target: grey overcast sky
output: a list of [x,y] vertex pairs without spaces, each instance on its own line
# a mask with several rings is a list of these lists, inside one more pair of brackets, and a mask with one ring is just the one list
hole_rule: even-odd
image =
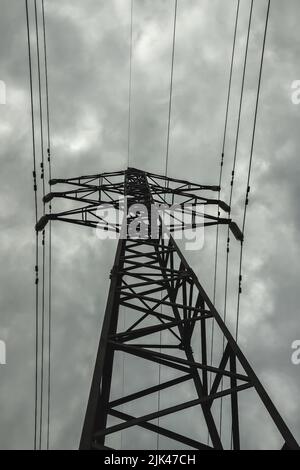
[[[300,78],[300,35],[299,30],[300,4],[298,0],[272,0],[255,149],[244,261],[244,287],[241,306],[240,345],[296,437],[300,442],[300,367],[291,363],[291,343],[300,338],[299,312],[300,250],[300,215],[298,202],[300,195],[300,107],[291,102],[291,83]],[[26,34],[25,4],[24,0],[0,0],[0,78],[6,85],[6,105],[0,105],[0,221],[0,339],[7,343],[7,365],[0,368],[0,449],[31,449],[33,441],[34,386],[34,221],[29,83]],[[126,168],[127,148],[130,0],[45,0],[46,9],[53,171],[54,177],[65,177]],[[55,224],[53,230],[53,365],[51,432],[51,448],[76,448],[78,444],[109,282],[109,272],[114,256],[115,242],[100,242],[92,231]],[[224,122],[225,107],[236,4],[236,0],[179,0],[174,77],[174,88],[170,151],[170,175],[206,184],[217,184]],[[174,0],[135,0],[133,32],[132,121],[130,162],[132,166],[163,173],[165,158]],[[235,220],[241,221],[263,29],[267,2],[263,0],[255,0],[237,169],[237,180],[232,207]],[[223,199],[227,200],[233,154],[242,67],[250,0],[241,0],[241,8],[225,161]],[[188,253],[188,257],[208,293],[212,294],[213,262],[213,234],[208,234],[204,248],[200,253]],[[229,320],[232,325],[236,307],[238,248],[233,242],[230,269]],[[260,415],[250,403],[245,415],[255,426],[261,447],[277,447],[280,443],[272,432],[264,433],[260,425]],[[219,272],[217,308],[222,312],[223,296],[224,260],[222,255]],[[246,438],[248,447],[255,445],[251,432]],[[221,252],[225,252],[225,232],[221,238]],[[33,32],[33,2],[29,0]]]

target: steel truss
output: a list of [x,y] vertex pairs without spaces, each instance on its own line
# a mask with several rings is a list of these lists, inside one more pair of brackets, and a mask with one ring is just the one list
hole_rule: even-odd
[[[65,191],[50,193],[44,200],[49,203],[54,197],[75,201],[77,208],[43,217],[37,225],[37,230],[43,230],[48,220],[57,220],[120,233],[135,220],[150,227],[146,237],[120,237],[112,270],[110,286],[101,335],[79,449],[106,449],[108,436],[134,428],[145,430],[173,440],[179,446],[202,450],[225,448],[229,437],[221,434],[213,407],[223,399],[228,399],[230,404],[230,415],[231,449],[238,450],[243,447],[240,429],[241,412],[238,399],[242,393],[251,389],[264,406],[275,427],[282,437],[283,449],[299,449],[297,443],[251,367],[171,235],[165,237],[160,214],[153,215],[151,208],[156,202],[169,206],[174,204],[191,215],[191,223],[176,222],[169,232],[219,224],[229,224],[234,235],[240,240],[244,238],[236,225],[227,217],[202,214],[202,222],[196,223],[199,204],[207,206],[215,205],[229,213],[229,207],[221,201],[200,196],[202,191],[218,191],[219,187],[199,185],[130,168],[126,171],[51,181],[51,185],[61,184],[65,186]],[[152,386],[144,388],[142,374],[135,392],[112,399],[111,392],[116,352],[127,356],[138,358],[145,364],[150,363],[169,369],[174,374],[170,380],[160,382],[157,378]],[[179,384],[188,384],[194,395],[184,397],[178,404],[137,416],[124,412],[122,407],[163,391],[171,393]],[[209,441],[184,435],[180,428],[175,431],[156,422],[181,411],[201,407],[202,425],[209,436]],[[213,323],[220,333],[224,344],[223,354],[216,365],[209,364],[208,325]],[[108,207],[124,211],[124,196],[129,202],[123,224],[106,220],[99,212],[99,207]],[[121,312],[125,308],[131,326],[124,329],[120,320]],[[157,221],[157,237],[149,232],[154,216]],[[199,358],[195,358],[193,347],[196,341],[200,346]],[[147,212],[132,211],[132,205],[147,207]],[[157,342],[157,336],[167,332],[168,341]],[[119,424],[109,424],[112,417]]]

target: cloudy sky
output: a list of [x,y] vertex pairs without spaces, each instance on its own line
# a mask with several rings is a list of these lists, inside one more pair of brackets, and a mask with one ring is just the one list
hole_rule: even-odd
[[[299,255],[300,215],[297,202],[300,194],[299,133],[300,107],[291,102],[291,83],[300,78],[300,40],[298,24],[300,5],[298,0],[272,0],[253,168],[244,262],[244,284],[241,309],[240,344],[296,438],[300,442],[300,367],[291,363],[291,343],[300,338],[298,286],[300,278]],[[24,0],[0,0],[0,78],[6,85],[6,105],[0,105],[0,157],[1,161],[0,212],[1,225],[0,240],[0,339],[7,343],[7,366],[0,366],[0,449],[32,448],[34,416],[34,222],[29,84],[25,8]],[[45,0],[47,29],[53,173],[56,178],[124,169],[127,162],[128,95],[130,16],[130,0]],[[53,330],[51,448],[74,448],[78,445],[109,282],[108,275],[114,256],[115,242],[100,242],[92,231],[56,224],[53,229]],[[236,0],[179,0],[174,76],[173,108],[170,147],[170,174],[204,184],[217,184],[218,178],[236,4]],[[132,119],[130,165],[159,173],[164,170],[165,160],[174,0],[135,0],[133,31]],[[233,205],[233,217],[241,223],[262,37],[267,1],[256,0],[254,11]],[[225,160],[223,199],[227,200],[233,154],[242,67],[250,0],[241,0],[241,8]],[[214,233],[209,233],[202,252],[187,254],[208,294],[212,295]],[[229,323],[232,327],[236,308],[238,245],[233,242],[230,267]],[[223,312],[225,233],[222,232],[217,307]],[[281,445],[271,430],[267,435],[261,433],[260,447]],[[259,428],[260,416],[249,404],[247,417]],[[245,438],[249,447],[255,444],[250,432]],[[32,3],[30,0],[32,33],[34,28]],[[38,162],[42,152],[37,148]]]

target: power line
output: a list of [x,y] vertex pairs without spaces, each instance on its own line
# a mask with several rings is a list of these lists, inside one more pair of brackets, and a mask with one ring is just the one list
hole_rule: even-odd
[[[39,253],[38,246],[39,240],[38,233],[36,230],[35,241],[35,376],[34,421],[34,451],[37,447],[38,409],[38,368],[39,346],[38,340],[39,322],[39,279],[38,275],[39,269]],[[28,0],[25,1],[27,32],[27,38],[29,70],[30,91],[31,113],[32,142],[33,148],[33,168],[34,190],[35,219],[37,224],[38,218],[37,188],[36,146],[35,137],[34,99],[33,96],[33,84],[32,61],[30,33],[30,26],[29,15]]]
[[165,176],[169,175],[168,174],[169,151],[170,141],[170,135],[171,119],[172,107],[173,87],[174,65],[175,60],[176,30],[177,22],[177,18],[178,0],[175,0],[174,15],[173,39],[172,48],[171,72],[170,81],[170,89],[169,102],[168,119],[167,140],[166,159],[165,172]]
[[44,166],[44,146],[43,123],[43,113],[42,100],[41,77],[40,55],[39,32],[38,20],[37,5],[37,0],[34,1],[35,11],[35,28],[36,34],[37,54],[37,58],[38,80],[39,106],[40,127],[41,153],[42,160],[41,163],[41,175],[43,191],[43,196],[45,196],[45,189]]
[[[175,0],[174,13],[173,37],[172,42],[172,57],[171,62],[170,85],[169,101],[168,118],[167,137],[166,158],[165,171],[165,175],[167,178],[168,170],[170,140],[171,117],[172,111],[173,84],[174,70],[175,57],[176,35],[177,18],[178,4],[178,0]],[[161,383],[161,364],[158,364],[158,374],[159,386]],[[160,411],[161,401],[160,389],[158,392],[158,411]],[[160,436],[157,432],[157,450],[159,450],[160,442]],[[162,332],[161,331],[159,337],[160,347],[162,344]],[[158,416],[158,428],[160,424],[160,419]],[[162,313],[162,306],[161,311]],[[160,351],[161,353],[161,346]]]
[[129,73],[129,80],[128,101],[128,146],[127,163],[127,167],[129,167],[130,163],[131,140],[131,119],[132,97],[132,66],[133,44],[133,26],[134,4],[134,0],[131,0],[131,9],[130,30],[130,52]]
[[[129,75],[128,103],[128,140],[127,163],[127,167],[131,166],[130,165],[131,143],[131,119],[132,97],[132,68],[133,46],[133,27],[134,5],[134,0],[131,0],[130,17],[130,42]],[[126,362],[125,353],[123,350],[122,357],[122,396],[124,399],[125,393],[125,372]],[[125,333],[126,327],[126,306],[123,313],[123,329]],[[121,449],[122,451],[124,446],[123,437],[123,431],[121,431]],[[123,406],[123,412],[124,410],[124,404]]]
[[[46,245],[45,231],[43,231],[42,240],[42,296],[41,341],[41,369],[40,392],[40,418],[39,441],[39,448],[41,451],[42,445],[43,417],[44,380],[44,361],[45,339],[45,267]],[[43,199],[45,196],[45,177],[44,154],[44,143],[43,114],[42,97],[41,74],[40,53],[40,49],[39,26],[38,21],[37,0],[34,1],[35,19],[35,24],[37,55],[38,86],[39,102],[40,135],[41,155],[42,159],[41,164],[41,172]],[[45,203],[43,200],[43,215],[45,215]]]
[[[252,21],[253,12],[254,0],[251,0],[251,4],[250,9],[248,25],[246,45],[243,69],[241,90],[240,97],[238,117],[235,145],[233,163],[232,171],[231,175],[229,209],[228,219],[230,219],[232,206],[233,194],[235,178],[235,174],[240,133],[240,129],[244,95],[245,82],[249,48],[250,36]],[[224,322],[226,325],[227,315],[227,308],[228,286],[229,263],[230,243],[230,229],[228,224],[227,235],[226,264],[225,269],[225,282],[224,305]],[[220,436],[222,433],[222,427],[223,405],[223,400],[221,397],[220,406]],[[224,338],[223,339],[222,352],[224,355],[225,343]],[[221,387],[222,392],[224,382],[222,378]]]
[[[237,5],[235,19],[234,33],[230,68],[229,81],[227,98],[224,129],[222,149],[220,167],[219,181],[219,185],[220,189],[218,193],[218,200],[220,200],[222,187],[223,173],[224,162],[225,154],[225,149],[227,137],[227,132],[230,102],[232,86],[232,82],[234,65],[235,51],[236,47],[237,31],[239,18],[240,4],[240,0],[237,0]],[[216,237],[215,254],[214,277],[213,298],[213,302],[215,306],[216,300],[217,282],[218,260],[219,238],[219,225],[217,225]],[[214,321],[212,325],[211,344],[211,365],[213,364],[214,342]],[[210,388],[212,383],[212,374],[210,374]],[[218,217],[220,217],[220,209],[218,206]]]
[[[122,358],[122,398],[126,397],[125,396],[125,351],[123,351]],[[126,317],[125,315],[126,307],[124,307],[123,316],[123,330],[125,333],[126,329]],[[124,446],[123,437],[123,433],[124,431],[122,429],[121,434],[121,449],[122,451]],[[124,413],[124,403],[122,406],[122,410]]]
[[[232,84],[234,65],[236,46],[237,34],[239,18],[240,8],[240,0],[237,0],[236,12],[235,14],[234,31],[230,67],[228,90],[226,104],[225,120],[222,147],[220,166],[219,181],[219,185],[218,200],[220,200],[221,196],[223,176],[223,172],[225,156],[225,150],[227,138],[227,132],[229,115],[230,101],[232,88]],[[218,268],[219,254],[219,242],[220,228],[218,223],[217,225],[216,232],[215,253],[214,274],[213,297],[213,304],[216,305],[217,281]],[[215,334],[215,323],[212,321],[211,336],[210,361],[210,365],[213,365],[214,348]],[[212,374],[210,374],[209,382],[210,389],[212,385]],[[218,219],[220,216],[220,207],[218,207]],[[209,433],[207,441],[209,445],[210,439]]]
[[[245,201],[243,219],[242,228],[242,232],[244,236],[245,233],[245,229],[248,205],[249,203],[250,185],[252,165],[253,160],[254,148],[256,133],[257,121],[259,104],[261,87],[265,52],[267,35],[270,13],[271,0],[268,0],[263,42],[262,51],[259,74],[257,93],[255,109],[253,130],[252,137],[250,155],[247,181]],[[240,309],[240,301],[242,290],[242,265],[243,259],[244,237],[242,239],[240,249],[239,276],[239,281],[238,298],[237,307],[236,330],[236,342],[238,338],[239,329]]]
[[[48,375],[47,382],[48,380],[47,395],[47,433],[46,442],[47,450],[49,450],[50,438],[50,412],[51,402],[50,398],[51,394],[51,353],[52,331],[52,302],[51,298],[52,292],[52,225],[50,220],[49,229],[49,240],[48,263],[49,263],[48,270]],[[48,156],[49,192],[51,191],[50,182],[52,177],[51,156],[50,118],[49,95],[47,48],[46,28],[44,0],[42,0],[42,13],[43,35],[44,54],[45,76],[46,100],[46,109],[47,131],[48,145],[47,152]],[[51,215],[52,207],[50,202],[49,211]]]
[[[51,153],[50,127],[49,94],[48,70],[47,49],[46,26],[45,15],[45,11],[44,0],[42,0],[42,15],[43,33],[44,55],[45,73],[45,77],[46,99],[46,109],[47,127],[48,149],[48,157],[50,157],[49,153]],[[51,178],[51,160],[52,159],[48,158],[49,168],[50,175],[49,173],[50,180]]]
[[[160,363],[158,365],[158,383],[159,387],[161,385],[162,369],[161,370],[162,367]],[[161,409],[161,393],[159,389],[158,394],[158,401],[157,405],[158,413]],[[160,331],[159,334],[159,342],[160,346],[159,350],[160,354],[162,351],[162,347],[161,349],[162,343],[162,331]],[[157,436],[157,450],[159,450],[160,446],[160,435],[158,431]],[[157,422],[158,429],[160,426],[160,417],[158,417]],[[162,293],[161,291],[160,298],[162,302]],[[160,313],[162,313],[162,306],[161,304]]]

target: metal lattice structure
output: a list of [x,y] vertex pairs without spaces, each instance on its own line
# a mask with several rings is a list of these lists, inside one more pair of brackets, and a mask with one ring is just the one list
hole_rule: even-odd
[[[120,237],[111,276],[111,281],[80,445],[80,449],[108,449],[107,440],[109,436],[134,429],[144,431],[170,439],[179,447],[203,450],[212,449],[225,449],[229,440],[234,451],[243,448],[240,427],[241,414],[240,395],[251,389],[256,399],[261,402],[273,424],[282,438],[282,449],[298,449],[297,443],[188,263],[172,235],[175,231],[228,223],[236,238],[243,240],[238,227],[227,217],[202,214],[202,222],[197,222],[198,205],[215,206],[228,213],[230,208],[221,201],[204,197],[202,192],[219,191],[219,187],[205,186],[152,174],[131,168],[125,171],[51,181],[51,185],[64,185],[64,191],[50,193],[44,200],[49,203],[54,197],[76,202],[76,208],[43,217],[37,226],[37,230],[43,230],[48,220],[56,220],[121,233],[136,219],[139,224],[144,223],[149,232],[142,237]],[[153,385],[145,387],[145,375],[139,374],[130,394],[122,394],[120,386],[116,396],[112,398],[112,384],[115,372],[116,354],[122,354],[129,358],[137,358],[146,370],[147,364],[154,364],[169,371],[171,378],[162,381],[153,376]],[[154,410],[137,416],[124,411],[124,406],[137,402],[144,403],[151,396],[162,392],[171,394],[179,387],[185,387],[189,392],[183,394],[179,403],[166,407],[159,406]],[[200,417],[195,425],[202,428],[202,438],[197,433],[186,436],[178,425],[176,430],[162,423],[164,419],[188,409],[199,410]],[[169,227],[170,235],[165,237],[161,216],[151,209],[157,202],[168,207],[176,203],[178,209],[191,215],[191,223],[181,222]],[[210,364],[209,359],[208,329],[213,325],[219,331],[224,345],[223,353],[217,364]],[[214,407],[226,399],[229,404],[229,427],[231,436],[221,433]],[[124,210],[124,197],[129,202],[123,223],[109,222],[99,214],[99,207],[108,207],[118,210]],[[125,328],[120,316],[125,308],[129,325]],[[154,224],[157,229],[156,236],[149,230]],[[195,344],[199,344],[199,354],[194,354]],[[158,335],[163,335],[165,341],[157,341]],[[144,213],[138,209],[142,206],[148,208]],[[208,442],[203,436],[209,435]]]

